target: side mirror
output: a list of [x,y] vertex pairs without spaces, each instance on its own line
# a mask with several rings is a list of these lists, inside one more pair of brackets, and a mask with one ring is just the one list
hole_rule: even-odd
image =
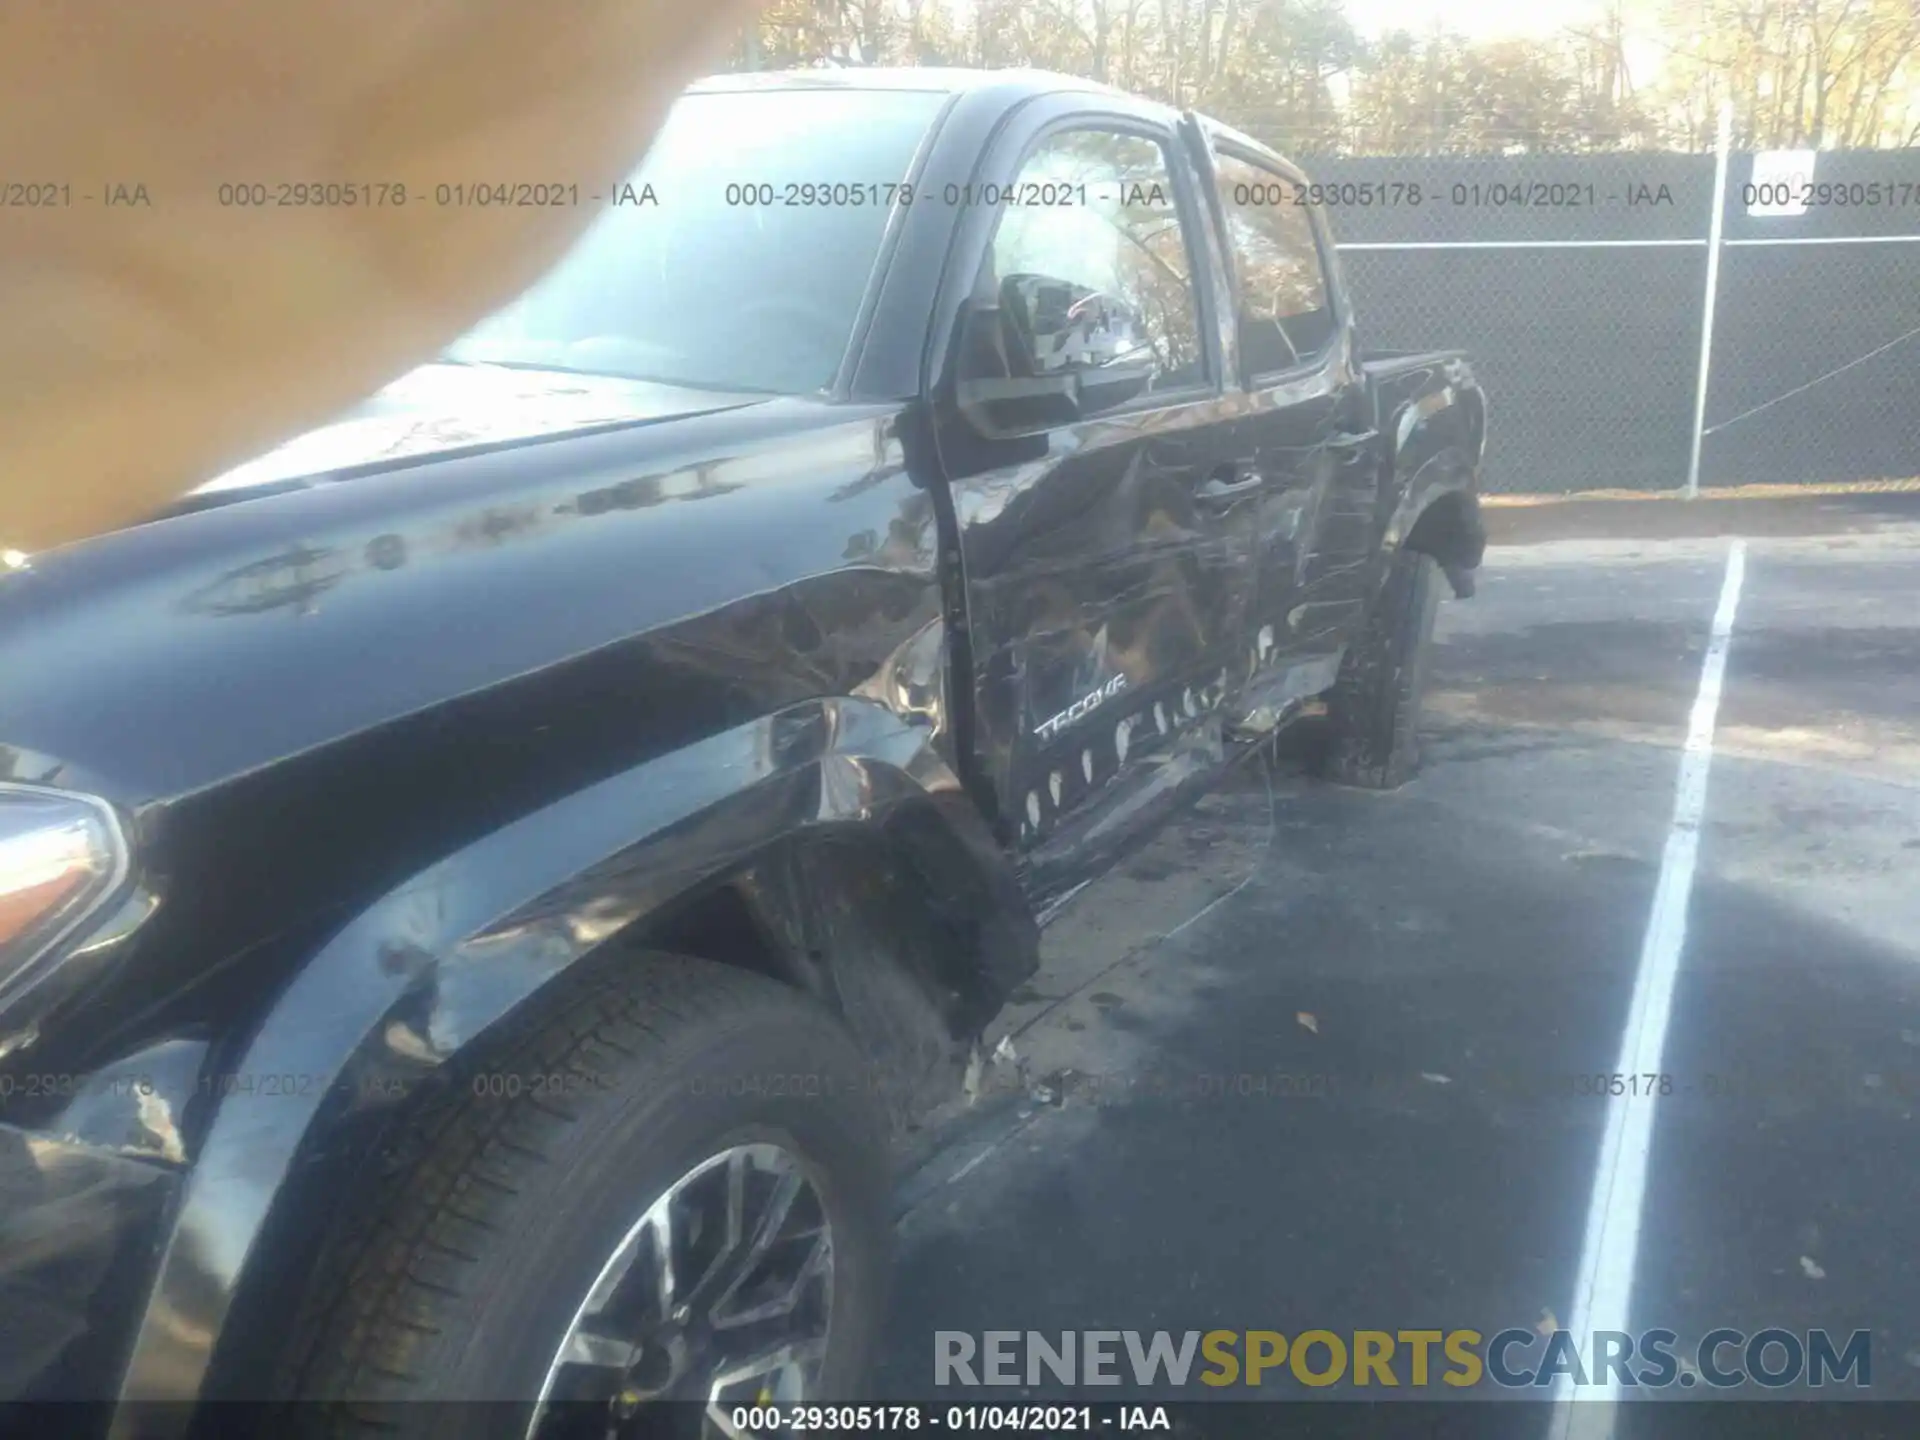
[[1008,435],[1052,428],[1123,406],[1146,391],[1156,370],[1133,309],[1112,297],[1043,277],[1018,275],[1001,282],[997,304],[969,301],[960,321],[958,402],[964,414],[987,435]]
[[1080,372],[1077,404],[1084,415],[1096,415],[1125,405],[1146,391],[1155,370],[1150,362],[1114,362],[1099,367]]
[[987,436],[1008,436],[1058,427],[1080,419],[1073,374],[1018,374],[1006,350],[1006,334],[1000,309],[972,302],[965,307],[960,322],[958,405],[967,418]]
[[962,411],[989,435],[1014,435],[1063,426],[1081,418],[1075,377],[1071,375],[968,380],[960,382],[958,400]]

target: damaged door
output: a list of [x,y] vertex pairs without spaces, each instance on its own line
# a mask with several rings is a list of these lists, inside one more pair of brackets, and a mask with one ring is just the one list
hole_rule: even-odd
[[1270,729],[1296,706],[1334,684],[1345,639],[1355,631],[1368,594],[1369,567],[1378,550],[1381,449],[1371,421],[1371,400],[1337,298],[1306,180],[1281,161],[1229,140],[1212,142],[1196,128],[1195,152],[1210,174],[1230,263],[1240,381],[1249,404],[1247,431],[1265,483],[1257,504],[1258,556],[1250,616],[1243,726],[1254,732]]
[[1028,881],[1042,898],[1078,883],[1158,814],[1158,805],[1220,762],[1221,728],[1241,648],[1257,478],[1226,447],[1219,350],[1207,277],[1211,258],[1193,222],[1198,194],[1165,129],[1139,120],[1081,117],[1050,124],[989,187],[1006,199],[964,307],[958,346],[958,423],[942,426],[942,461],[952,487],[965,569],[976,689],[976,760],[994,787],[1004,839],[1025,855]]

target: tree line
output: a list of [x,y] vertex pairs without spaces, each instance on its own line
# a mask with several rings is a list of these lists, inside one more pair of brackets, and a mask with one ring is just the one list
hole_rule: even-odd
[[1362,36],[1339,0],[774,0],[732,49],[728,69],[840,65],[1029,66],[1090,77],[1183,107],[1198,107],[1285,151],[1330,154],[1492,154],[1711,149],[1721,102],[1731,100],[1735,148],[1880,148],[1920,145],[1920,6],[1913,0],[1603,0],[1594,19],[1544,38],[1468,39],[1445,25]]

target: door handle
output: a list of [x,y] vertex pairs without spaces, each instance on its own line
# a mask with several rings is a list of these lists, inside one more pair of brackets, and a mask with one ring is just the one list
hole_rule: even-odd
[[1360,450],[1376,441],[1380,435],[1377,429],[1371,429],[1361,432],[1340,432],[1329,437],[1322,443],[1330,450],[1347,452]]
[[1221,465],[1210,473],[1205,481],[1195,492],[1196,500],[1212,505],[1230,504],[1261,489],[1265,478],[1248,464]]

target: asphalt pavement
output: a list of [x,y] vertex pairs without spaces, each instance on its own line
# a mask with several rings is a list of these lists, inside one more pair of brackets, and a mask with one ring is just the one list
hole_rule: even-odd
[[[1047,962],[989,1038],[1009,1042],[901,1190],[900,1276],[881,1388],[894,1397],[1011,1401],[1073,1395],[1053,1380],[989,1393],[935,1390],[936,1332],[1241,1331],[1672,1330],[1681,1374],[1638,1398],[1920,1399],[1920,884],[1920,511],[1875,499],[1742,519],[1743,536],[1694,512],[1562,539],[1535,516],[1490,551],[1477,598],[1443,604],[1420,775],[1391,795],[1340,789],[1306,777],[1292,748],[1246,770],[1078,900],[1047,934]],[[1708,1386],[1691,1361],[1709,1331],[1870,1332],[1870,1384]],[[1409,1385],[1305,1387],[1282,1370],[1232,1398],[1463,1401],[1545,1396],[1543,1387]],[[1218,1398],[1126,1381],[1107,1398]],[[1513,1370],[1541,1364],[1537,1346],[1510,1351]],[[1514,1433],[1542,1433],[1529,1409]]]

